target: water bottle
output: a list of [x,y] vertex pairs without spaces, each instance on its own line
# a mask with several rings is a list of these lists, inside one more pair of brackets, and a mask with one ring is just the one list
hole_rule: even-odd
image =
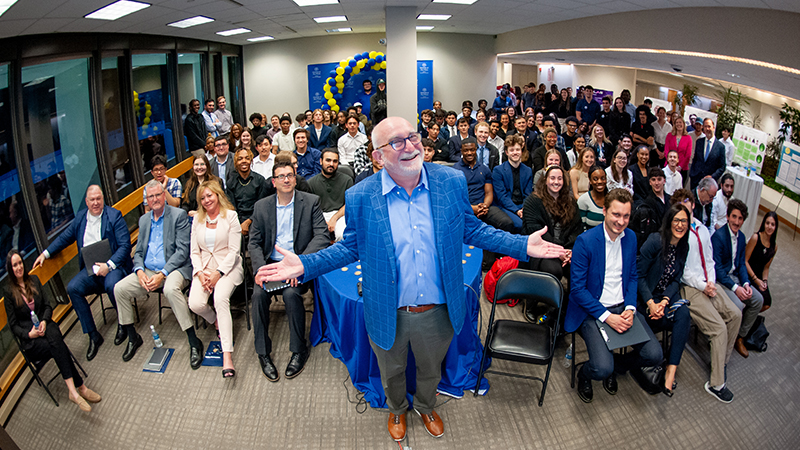
[[31,310],[31,319],[34,327],[37,328],[39,327],[40,323],[40,321],[38,317],[33,310],[32,312]]
[[161,339],[156,331],[153,325],[150,326],[152,336],[154,340],[155,346],[160,349],[163,345],[163,343]]
[[537,319],[536,323],[541,325],[542,324],[546,321],[548,317],[547,314],[540,315]]
[[563,364],[565,368],[570,368],[571,366],[573,356],[572,353],[572,344],[570,344],[569,348],[568,348],[564,359]]

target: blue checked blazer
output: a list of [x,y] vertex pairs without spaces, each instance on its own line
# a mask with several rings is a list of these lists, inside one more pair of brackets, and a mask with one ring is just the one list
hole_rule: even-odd
[[[397,287],[398,279],[396,259],[386,199],[382,194],[381,176],[371,176],[346,191],[345,216],[347,226],[341,241],[316,253],[300,256],[305,271],[302,281],[307,281],[360,259],[362,267],[364,308],[366,326],[369,336],[379,347],[388,350],[395,341],[398,294]],[[456,333],[460,332],[465,319],[465,298],[463,285],[462,248],[463,243],[508,255],[527,262],[527,236],[512,235],[486,225],[475,216],[468,202],[466,181],[462,172],[441,165],[425,163],[431,194],[431,205],[436,243],[438,264],[451,323]]]

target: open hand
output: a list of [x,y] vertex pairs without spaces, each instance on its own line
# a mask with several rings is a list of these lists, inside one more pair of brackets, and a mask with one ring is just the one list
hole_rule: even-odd
[[304,267],[298,256],[292,252],[284,249],[276,245],[275,249],[285,257],[281,261],[260,267],[255,278],[255,283],[260,286],[265,282],[290,280],[295,279],[303,275],[304,271]]
[[528,239],[527,248],[527,254],[529,257],[542,258],[559,258],[566,252],[562,246],[550,243],[543,240],[542,237],[547,231],[547,227],[545,227],[540,230],[530,235]]

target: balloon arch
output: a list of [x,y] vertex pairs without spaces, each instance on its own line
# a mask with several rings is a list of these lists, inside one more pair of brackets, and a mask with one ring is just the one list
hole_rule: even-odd
[[338,112],[340,108],[338,102],[342,100],[342,94],[345,88],[345,83],[354,75],[371,70],[386,70],[386,56],[381,52],[372,51],[355,54],[352,58],[343,60],[339,62],[339,67],[331,71],[324,86],[324,97],[328,103],[322,105],[320,109]]

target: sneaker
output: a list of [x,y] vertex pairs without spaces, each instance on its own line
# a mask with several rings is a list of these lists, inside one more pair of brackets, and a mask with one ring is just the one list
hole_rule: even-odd
[[720,390],[714,389],[710,384],[710,382],[705,382],[705,389],[708,393],[713,395],[720,401],[724,403],[728,403],[732,402],[733,398],[733,393],[726,387],[728,386],[723,386]]

